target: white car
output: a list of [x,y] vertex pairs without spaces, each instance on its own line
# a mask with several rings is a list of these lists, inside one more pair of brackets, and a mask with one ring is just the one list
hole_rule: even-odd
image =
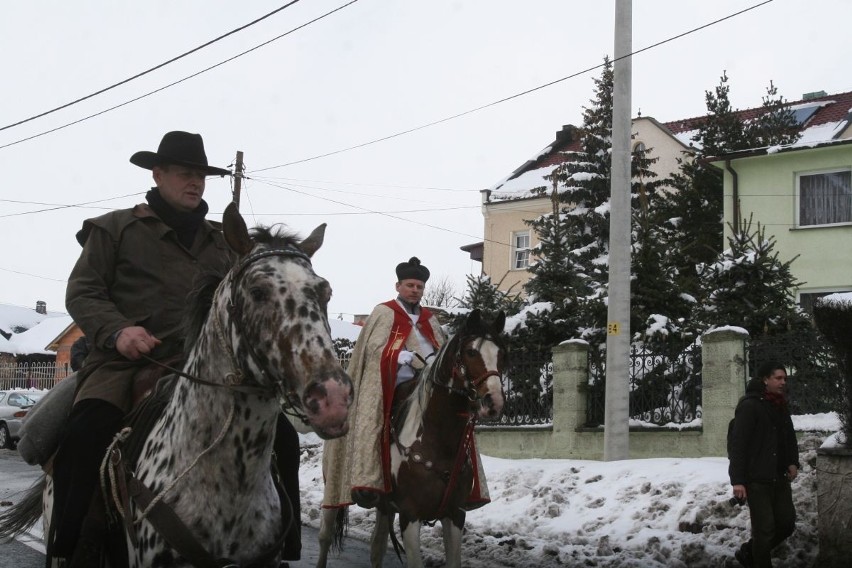
[[40,391],[19,390],[6,390],[0,391],[0,449],[14,449],[20,436],[21,421],[28,411],[44,393]]

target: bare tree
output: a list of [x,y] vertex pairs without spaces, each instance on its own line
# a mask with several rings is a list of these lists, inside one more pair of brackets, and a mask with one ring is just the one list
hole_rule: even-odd
[[440,307],[457,307],[459,303],[457,291],[455,285],[449,276],[445,275],[435,279],[430,279],[426,286],[421,303],[427,306]]

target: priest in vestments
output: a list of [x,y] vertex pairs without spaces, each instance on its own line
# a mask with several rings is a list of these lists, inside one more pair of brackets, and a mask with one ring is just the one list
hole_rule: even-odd
[[[325,441],[323,453],[323,472],[325,480],[323,508],[348,506],[354,503],[366,508],[375,507],[391,489],[389,445],[390,435],[390,417],[394,390],[399,383],[415,378],[415,374],[438,350],[447,338],[432,312],[419,305],[430,271],[415,257],[396,266],[398,298],[376,305],[359,335],[347,371],[353,382],[355,397],[350,413],[350,427],[347,436]],[[489,500],[478,452],[477,463],[472,465],[480,478],[469,498],[469,508],[485,505]]]

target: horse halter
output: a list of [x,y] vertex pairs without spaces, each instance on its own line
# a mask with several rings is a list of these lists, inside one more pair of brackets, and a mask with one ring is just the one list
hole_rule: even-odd
[[[239,332],[244,329],[243,314],[236,301],[238,285],[243,274],[250,265],[259,260],[268,257],[277,256],[289,258],[296,258],[304,260],[311,266],[311,261],[309,256],[300,250],[288,247],[264,250],[246,256],[235,269],[231,278],[231,286],[227,309],[231,317],[229,323],[236,331],[240,341],[246,348],[249,358],[260,371],[262,380],[255,385],[245,385],[260,390],[263,395],[272,397],[276,395],[276,390],[268,372],[259,362],[259,358],[255,349],[251,342],[243,341],[243,335]],[[215,322],[220,341],[226,349],[232,364],[234,371],[225,375],[230,386],[243,386],[245,377],[237,361],[232,347],[224,338],[218,312],[214,312]],[[281,411],[298,419],[308,425],[307,415],[301,409],[300,398],[293,388],[286,390],[280,390],[287,407]]]

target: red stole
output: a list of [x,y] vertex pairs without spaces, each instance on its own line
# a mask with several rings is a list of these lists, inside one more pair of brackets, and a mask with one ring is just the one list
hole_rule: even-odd
[[[399,304],[396,300],[391,300],[382,304],[393,310],[394,319],[386,346],[382,352],[380,365],[383,397],[383,426],[381,451],[384,483],[386,492],[391,492],[390,459],[390,416],[396,382],[398,367],[398,354],[405,349],[405,344],[414,327],[410,316]],[[416,324],[417,329],[437,351],[440,346],[435,337],[430,321],[433,315],[428,309],[421,307],[419,319]]]

